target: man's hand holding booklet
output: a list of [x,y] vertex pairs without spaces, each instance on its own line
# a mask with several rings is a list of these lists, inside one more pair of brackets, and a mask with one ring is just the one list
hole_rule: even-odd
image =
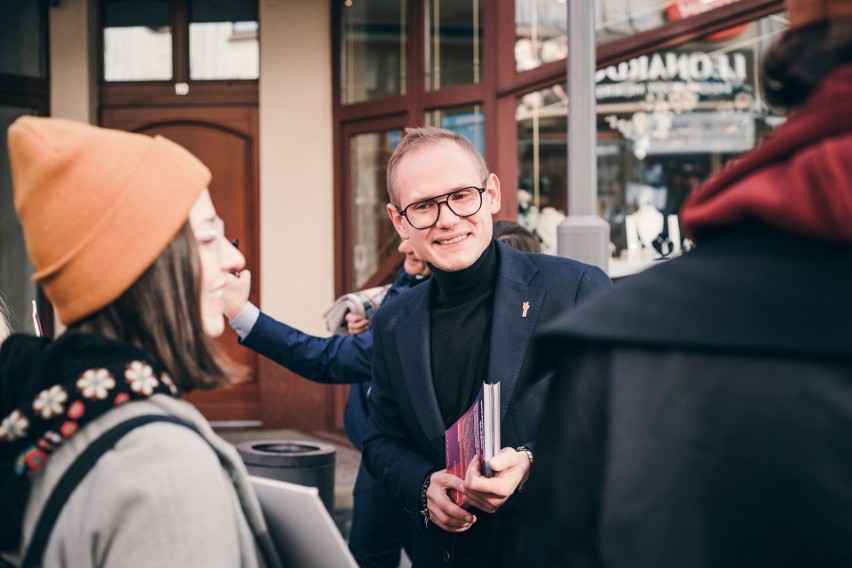
[[[472,405],[445,433],[446,470],[464,480],[469,465],[475,456],[479,456],[480,470],[489,477],[492,473],[488,464],[489,460],[494,457],[501,448],[500,435],[500,383],[485,383],[482,387]],[[455,490],[450,490],[449,496],[457,505],[462,506],[465,502],[464,495]]]

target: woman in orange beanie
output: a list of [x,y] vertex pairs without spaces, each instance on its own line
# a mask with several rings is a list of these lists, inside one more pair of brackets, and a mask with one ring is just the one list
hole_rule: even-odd
[[[217,437],[197,409],[177,398],[185,392],[227,385],[232,379],[210,340],[224,329],[222,291],[231,272],[244,268],[244,257],[228,242],[208,192],[210,171],[185,149],[165,139],[105,129],[65,120],[25,117],[13,124],[8,134],[15,198],[35,276],[69,330],[57,340],[11,335],[0,350],[0,552],[15,563],[24,558],[39,566],[277,566],[279,562],[242,462],[233,447]],[[95,461],[62,507],[43,547],[33,543],[34,525],[46,509],[61,476],[108,431],[138,421],[141,415],[158,419],[130,430]]]

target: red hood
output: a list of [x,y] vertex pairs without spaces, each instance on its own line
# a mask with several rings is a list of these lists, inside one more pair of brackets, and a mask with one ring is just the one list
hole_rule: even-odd
[[769,138],[759,146],[721,171],[691,196],[682,210],[681,219],[687,235],[699,242],[704,230],[740,224],[755,219],[781,230],[837,242],[852,243],[852,64],[839,69],[826,79],[805,105],[793,111],[786,122]]

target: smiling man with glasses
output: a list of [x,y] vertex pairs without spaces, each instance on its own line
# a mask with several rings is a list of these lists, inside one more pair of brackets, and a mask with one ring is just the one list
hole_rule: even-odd
[[[549,377],[536,374],[528,345],[535,330],[611,283],[600,269],[567,259],[517,251],[493,239],[493,217],[501,208],[500,182],[468,139],[438,128],[409,129],[389,161],[387,178],[390,201],[386,209],[398,233],[430,267],[434,278],[383,307],[373,320],[373,383],[364,458],[368,470],[400,501],[415,521],[414,566],[500,566],[510,562],[517,507],[523,497],[519,489],[529,472],[533,457],[533,440]],[[505,448],[488,463],[495,475],[485,478],[475,461],[464,480],[446,472],[444,431],[469,408],[484,382],[501,383],[501,438]],[[452,489],[463,493],[468,504],[458,507],[447,494]]]

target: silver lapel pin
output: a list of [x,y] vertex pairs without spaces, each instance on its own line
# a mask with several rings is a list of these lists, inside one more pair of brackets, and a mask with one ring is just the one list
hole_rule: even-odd
[[526,318],[530,306],[529,302],[524,302],[522,306],[522,318]]

